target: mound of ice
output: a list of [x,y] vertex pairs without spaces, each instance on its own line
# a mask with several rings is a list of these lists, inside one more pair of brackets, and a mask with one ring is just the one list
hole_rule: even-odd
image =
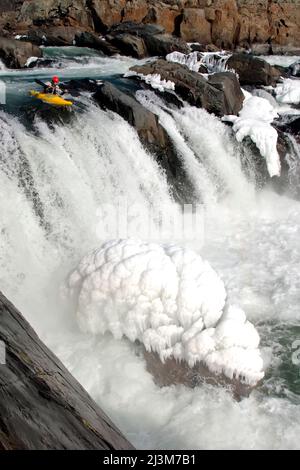
[[300,80],[294,79],[284,79],[275,89],[276,96],[279,103],[288,104],[299,104],[300,102]]
[[277,145],[278,135],[276,130],[271,125],[274,119],[278,116],[277,112],[272,105],[267,99],[256,96],[253,96],[246,92],[243,108],[239,113],[239,117],[235,116],[226,116],[222,119],[233,123],[233,129],[236,134],[237,142],[242,142],[245,137],[248,135],[258,148],[261,154],[266,160],[269,173],[271,177],[276,176],[280,176],[281,170],[280,158],[277,149]]
[[191,367],[202,360],[213,372],[224,373],[228,378],[239,377],[249,384],[256,384],[263,376],[263,365],[259,350],[259,336],[253,325],[247,321],[244,312],[235,307],[229,307],[224,314],[226,292],[223,283],[211,266],[195,253],[174,245],[161,245],[129,239],[111,241],[83,259],[76,270],[69,276],[68,287],[70,293],[78,295],[77,315],[80,328],[85,332],[96,334],[110,332],[119,340],[124,336],[133,342],[137,340],[143,343],[147,350],[157,352],[162,362],[171,357],[186,361]]

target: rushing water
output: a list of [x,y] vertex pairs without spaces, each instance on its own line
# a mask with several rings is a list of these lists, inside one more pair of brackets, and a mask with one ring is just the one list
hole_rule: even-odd
[[23,72],[0,70],[0,77],[8,86],[7,104],[0,113],[0,180],[2,195],[0,202],[0,273],[1,289],[21,310],[44,340],[136,446],[142,448],[299,448],[300,414],[300,367],[292,362],[293,342],[300,338],[300,203],[267,190],[258,192],[252,179],[243,173],[241,149],[233,140],[227,127],[216,118],[203,111],[187,106],[180,110],[170,110],[152,93],[139,92],[138,99],[159,115],[160,120],[174,143],[198,200],[205,204],[205,240],[189,242],[191,247],[202,254],[220,274],[226,285],[230,302],[241,305],[260,331],[267,378],[250,398],[238,403],[225,390],[206,386],[193,390],[180,386],[158,389],[145,369],[144,361],[127,341],[115,341],[111,336],[93,337],[80,333],[74,319],[74,305],[61,295],[61,286],[69,272],[88,251],[101,244],[99,206],[115,200],[122,195],[146,208],[149,204],[154,208],[173,202],[165,175],[153,157],[142,146],[135,131],[117,115],[102,111],[86,95],[80,98],[81,107],[65,119],[49,124],[37,115],[33,124],[28,125],[25,108],[33,105],[27,95],[35,77],[43,79],[58,71],[64,79],[86,77],[114,80],[116,74],[124,73],[135,61],[128,59],[105,59],[83,50],[76,59],[73,49],[52,49],[46,52],[57,60],[53,69],[34,69]]

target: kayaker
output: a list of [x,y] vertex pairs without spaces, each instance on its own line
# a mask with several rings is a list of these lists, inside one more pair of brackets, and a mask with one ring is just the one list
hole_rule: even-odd
[[51,94],[58,95],[63,94],[63,92],[59,86],[59,78],[58,76],[54,76],[51,81],[52,82],[46,82],[45,84],[44,93],[47,94]]

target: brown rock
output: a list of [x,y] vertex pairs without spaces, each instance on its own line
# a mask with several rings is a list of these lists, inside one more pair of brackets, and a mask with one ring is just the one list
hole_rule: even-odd
[[153,74],[159,74],[163,80],[170,80],[174,82],[176,92],[179,96],[193,105],[204,108],[208,111],[220,116],[228,114],[238,114],[242,107],[244,96],[240,88],[238,80],[236,76],[230,72],[212,75],[208,81],[198,73],[190,70],[184,65],[168,62],[164,60],[158,60],[152,63],[133,67],[131,70],[144,75]]
[[143,38],[136,36],[128,34],[120,34],[115,36],[110,39],[110,44],[117,48],[121,54],[141,59],[147,56],[147,49]]
[[155,2],[155,5],[149,8],[147,14],[143,20],[144,23],[152,23],[161,25],[167,33],[173,34],[180,35],[180,24],[182,20],[182,14],[180,8],[176,5],[173,7],[166,8],[166,4],[160,4],[159,2]]
[[181,191],[185,187],[184,178],[186,178],[185,171],[182,167],[182,163],[173,147],[173,145],[167,133],[160,123],[158,117],[150,111],[145,108],[137,101],[135,97],[120,90],[110,83],[106,82],[94,95],[95,100],[104,108],[117,113],[125,119],[129,124],[135,128],[142,142],[145,146],[157,159],[164,169],[171,184],[173,193],[177,200],[186,200],[187,195]]
[[212,41],[211,29],[211,25],[206,18],[204,9],[193,9],[189,8],[184,10],[183,20],[180,27],[181,37],[188,42],[198,42],[202,44],[210,44]]
[[227,67],[229,70],[233,69],[239,76],[239,78],[241,85],[257,85],[255,86],[264,85],[268,86],[270,85],[274,85],[280,77],[280,72],[265,61],[261,59],[255,57],[250,54],[233,54],[227,62]]
[[42,53],[40,48],[28,42],[21,42],[13,39],[1,38],[0,36],[0,57],[3,61],[6,66],[12,68],[24,68],[28,59],[32,57],[42,57]]
[[126,4],[126,0],[90,0],[90,8],[92,12],[95,26],[97,30],[102,30],[122,21],[122,12]]
[[192,388],[206,384],[225,387],[229,389],[237,400],[239,400],[243,397],[248,397],[254,387],[250,387],[244,383],[241,378],[235,378],[231,380],[223,374],[218,375],[211,372],[204,364],[200,363],[196,364],[193,368],[190,368],[187,363],[177,361],[173,358],[167,359],[163,364],[156,352],[148,352],[142,347],[143,354],[145,358],[147,370],[153,377],[154,381],[158,386],[162,387],[181,384],[186,386]]

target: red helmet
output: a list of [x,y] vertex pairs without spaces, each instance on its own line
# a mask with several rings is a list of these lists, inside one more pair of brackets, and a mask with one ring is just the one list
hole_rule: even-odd
[[56,84],[60,83],[59,82],[59,77],[57,76],[55,76],[52,78],[52,82]]

